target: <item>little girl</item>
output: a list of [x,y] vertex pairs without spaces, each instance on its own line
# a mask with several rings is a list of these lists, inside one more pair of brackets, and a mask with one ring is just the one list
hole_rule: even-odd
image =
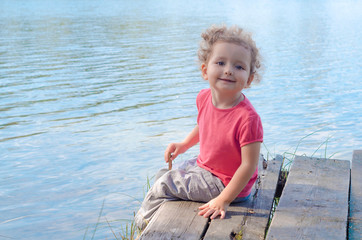
[[145,227],[162,203],[172,200],[189,200],[207,203],[199,207],[199,215],[213,219],[219,216],[223,219],[230,203],[245,201],[249,198],[252,187],[257,177],[257,168],[261,143],[263,139],[263,131],[260,117],[242,91],[250,86],[253,81],[259,81],[260,57],[259,52],[250,34],[238,27],[212,26],[203,33],[198,54],[202,77],[209,82],[210,88],[201,90],[196,99],[198,111],[197,123],[194,128],[182,142],[169,144],[165,151],[164,157],[166,162],[174,160],[178,155],[183,153],[196,144],[200,142],[200,154],[195,158],[187,161],[181,166],[170,171],[163,169],[158,173],[154,184],[147,194],[140,209],[135,217],[135,223],[141,230]]

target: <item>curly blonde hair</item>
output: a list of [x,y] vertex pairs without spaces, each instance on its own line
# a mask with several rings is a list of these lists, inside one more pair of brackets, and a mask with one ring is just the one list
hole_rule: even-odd
[[230,27],[213,25],[201,34],[202,39],[198,52],[199,65],[207,64],[212,53],[213,47],[216,42],[220,41],[238,44],[250,50],[251,55],[250,72],[254,74],[254,78],[253,82],[261,82],[261,76],[260,71],[262,66],[261,63],[261,57],[254,41],[251,36],[251,33],[245,31],[241,28],[235,25]]

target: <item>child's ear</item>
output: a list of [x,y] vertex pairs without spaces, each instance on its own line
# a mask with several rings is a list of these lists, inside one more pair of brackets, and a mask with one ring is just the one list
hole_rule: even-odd
[[247,87],[251,87],[250,86],[254,78],[254,73],[251,73],[248,79],[247,83]]
[[208,80],[207,71],[207,67],[205,63],[204,62],[201,66],[201,70],[202,76],[204,79],[204,80]]

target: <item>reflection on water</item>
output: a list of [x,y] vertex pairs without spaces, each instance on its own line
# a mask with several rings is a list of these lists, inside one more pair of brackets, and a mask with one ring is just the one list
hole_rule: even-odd
[[[147,176],[152,177],[157,169],[163,166],[162,156],[165,146],[171,141],[181,140],[192,129],[196,119],[195,97],[199,90],[208,86],[201,78],[195,61],[200,32],[213,23],[238,24],[252,30],[265,59],[266,69],[262,83],[245,92],[262,117],[265,133],[265,146],[262,152],[281,153],[294,150],[300,139],[315,132],[301,142],[298,153],[312,154],[320,146],[315,156],[331,156],[342,159],[351,159],[353,149],[361,148],[362,139],[361,124],[361,31],[360,27],[362,3],[354,1],[313,1],[313,10],[307,2],[292,1],[284,2],[277,1],[235,2],[162,1],[156,4],[146,1],[29,1],[4,1],[0,4],[0,236],[5,238],[50,239],[81,239],[89,227],[86,239],[91,238],[103,200],[105,204],[95,238],[104,239],[113,237],[106,220],[110,222],[114,231],[121,232],[142,199]],[[180,161],[197,154],[197,147],[181,157]]]

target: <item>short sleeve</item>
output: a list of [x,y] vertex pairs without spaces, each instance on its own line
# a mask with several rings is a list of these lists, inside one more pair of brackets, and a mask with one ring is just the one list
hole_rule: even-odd
[[209,89],[205,89],[201,90],[198,94],[196,98],[196,103],[198,111],[200,111],[201,107],[205,102],[210,94],[211,90]]
[[198,112],[197,122],[199,125],[199,121],[200,113],[205,106],[205,103],[210,95],[211,91],[210,89],[204,89],[200,91],[196,98],[196,104]]
[[200,101],[201,95],[200,97],[201,93],[202,92],[199,92],[196,98],[196,102],[197,110],[200,111]]
[[263,129],[261,120],[259,116],[258,115],[254,115],[254,116],[248,118],[244,123],[240,129],[239,136],[239,141],[240,147],[242,147],[248,144],[255,142],[263,142]]

